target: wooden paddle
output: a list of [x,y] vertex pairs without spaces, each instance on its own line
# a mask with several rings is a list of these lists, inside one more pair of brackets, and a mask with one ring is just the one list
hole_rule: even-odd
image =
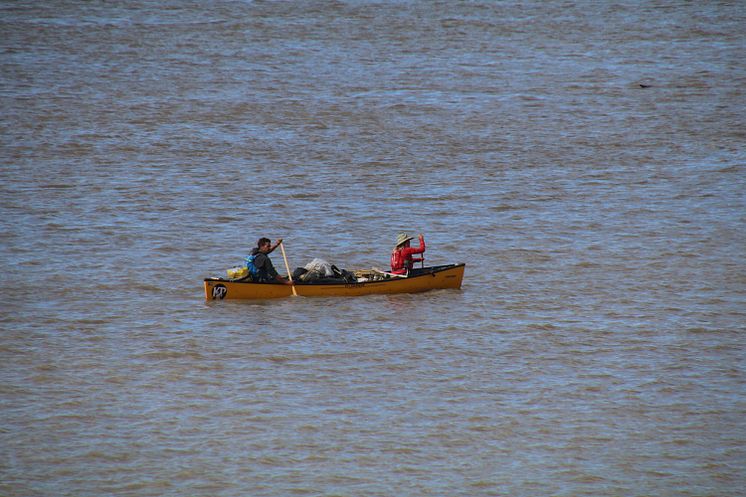
[[280,245],[281,250],[286,268],[288,273],[288,277],[291,284],[292,292],[293,296],[297,296],[297,292],[296,291],[295,286],[293,283],[292,275],[290,269],[286,255],[284,247],[284,243],[281,242]]

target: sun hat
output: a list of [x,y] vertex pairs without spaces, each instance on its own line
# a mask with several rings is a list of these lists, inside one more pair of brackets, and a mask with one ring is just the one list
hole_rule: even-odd
[[398,247],[408,241],[414,239],[414,237],[410,236],[409,236],[405,233],[399,233],[397,237],[396,243],[395,247]]

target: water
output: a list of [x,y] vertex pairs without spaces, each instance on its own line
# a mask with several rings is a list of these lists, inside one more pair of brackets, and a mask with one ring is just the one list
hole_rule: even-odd
[[[746,282],[745,11],[739,2],[670,3],[382,2],[74,2],[0,3],[0,133],[3,296],[0,365],[0,495],[193,495],[488,496],[744,495]],[[386,266],[393,239],[400,230],[426,234],[428,264],[467,262],[463,290],[404,296],[205,303],[201,280],[239,263],[260,236],[283,239],[293,268],[320,256],[344,268]]]

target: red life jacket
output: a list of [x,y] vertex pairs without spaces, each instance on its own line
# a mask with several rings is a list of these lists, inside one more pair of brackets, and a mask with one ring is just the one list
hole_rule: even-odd
[[409,267],[404,268],[407,261],[408,260],[404,257],[403,250],[399,249],[400,250],[394,250],[391,255],[391,267],[392,273],[403,269],[409,269]]

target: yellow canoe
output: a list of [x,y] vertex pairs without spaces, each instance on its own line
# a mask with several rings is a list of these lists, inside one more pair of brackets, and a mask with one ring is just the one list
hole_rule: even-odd
[[[465,265],[462,263],[413,269],[408,277],[391,276],[377,281],[362,281],[350,283],[328,282],[323,280],[307,283],[298,282],[294,287],[297,295],[308,297],[347,297],[377,294],[416,293],[437,289],[459,289],[462,283]],[[210,300],[237,299],[266,299],[288,297],[293,294],[293,286],[276,283],[260,283],[237,281],[220,278],[208,278],[204,280],[205,299]]]

